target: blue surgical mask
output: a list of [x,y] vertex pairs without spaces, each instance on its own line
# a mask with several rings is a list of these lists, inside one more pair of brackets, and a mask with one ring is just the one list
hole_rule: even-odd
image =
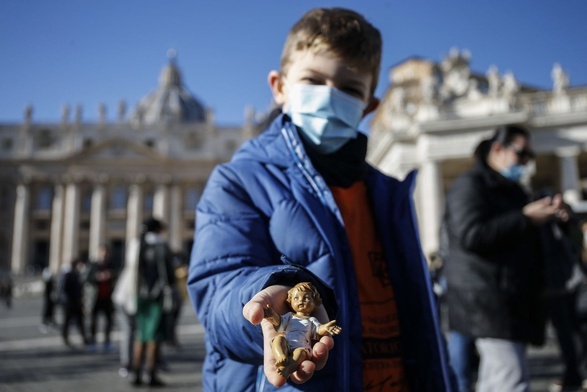
[[357,138],[358,127],[362,119],[365,103],[361,100],[329,86],[319,85],[294,84],[289,86],[287,104],[284,108],[284,112],[290,116],[293,123],[299,127],[307,138],[315,145],[318,151],[325,154],[335,152],[351,139]]
[[500,173],[505,177],[515,182],[519,182],[526,172],[526,170],[527,170],[525,165],[517,164],[513,164],[507,168],[500,170]]

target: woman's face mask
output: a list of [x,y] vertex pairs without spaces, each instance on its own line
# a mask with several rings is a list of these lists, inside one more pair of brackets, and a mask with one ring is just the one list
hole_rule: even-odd
[[315,145],[318,151],[325,154],[335,152],[350,140],[356,138],[358,130],[366,104],[361,100],[329,86],[321,85],[293,84],[288,87],[288,96],[287,103],[284,107],[284,112],[290,116],[293,123],[299,127],[307,138]]
[[520,182],[527,170],[527,169],[526,165],[518,164],[513,164],[507,168],[501,170],[500,173],[505,177],[515,182]]

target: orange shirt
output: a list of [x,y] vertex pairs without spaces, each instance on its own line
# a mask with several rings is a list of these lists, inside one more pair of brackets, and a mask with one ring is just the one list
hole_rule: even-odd
[[334,187],[330,188],[342,215],[353,258],[358,288],[362,325],[363,382],[365,391],[374,390],[380,391],[403,392],[408,391],[400,344],[401,333],[393,291],[387,270],[387,265],[379,236],[376,230],[372,209],[368,199],[367,189],[364,182],[358,181],[348,188]]

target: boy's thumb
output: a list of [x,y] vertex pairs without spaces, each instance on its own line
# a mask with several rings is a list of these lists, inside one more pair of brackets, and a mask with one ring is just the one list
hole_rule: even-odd
[[259,324],[263,318],[264,313],[262,304],[254,300],[252,300],[243,306],[243,316],[250,322],[254,325]]

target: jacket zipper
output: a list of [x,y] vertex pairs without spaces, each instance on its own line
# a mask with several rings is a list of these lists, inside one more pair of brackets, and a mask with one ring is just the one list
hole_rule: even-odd
[[[315,181],[311,173],[307,170],[302,161],[302,157],[299,156],[293,142],[294,138],[290,133],[291,131],[284,126],[282,129],[282,133],[284,137],[296,164],[323,204],[328,208],[328,204],[321,186]],[[345,391],[349,390],[351,384],[350,380],[349,357],[349,351],[350,339],[347,334],[343,334],[345,337],[345,344],[342,345],[343,357],[342,377],[343,381],[342,385]],[[349,322],[346,310],[347,308],[347,299],[345,293],[347,293],[346,281],[344,276],[340,277],[340,272],[338,272],[337,277],[342,286],[341,305],[341,309],[343,309],[343,325],[349,325]],[[337,218],[342,222],[341,218],[338,213]]]

